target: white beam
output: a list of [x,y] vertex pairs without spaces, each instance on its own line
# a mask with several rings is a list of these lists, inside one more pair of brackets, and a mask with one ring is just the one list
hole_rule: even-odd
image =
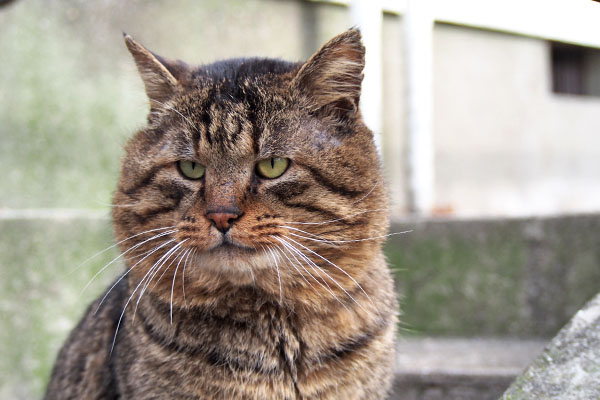
[[381,0],[352,0],[350,4],[350,9],[352,24],[360,29],[362,34],[364,44],[366,48],[366,54],[364,76],[360,105],[362,115],[366,125],[374,132],[376,145],[381,155],[382,110],[382,100],[383,96],[382,92],[382,33],[383,11]]
[[406,107],[408,160],[408,185],[409,205],[413,213],[427,215],[433,211],[434,203],[434,154],[433,131],[433,71],[432,67],[433,47],[432,38],[434,20],[429,0],[408,0],[404,20],[404,35],[406,75]]
[[[477,28],[486,29],[550,40],[560,41],[585,46],[600,48],[600,2],[589,0],[506,0],[501,1],[483,0],[430,0],[429,3],[433,10],[433,17],[435,21]],[[380,0],[384,11],[396,15],[401,15],[405,13],[408,0]],[[350,4],[350,0],[309,0],[315,2],[321,2],[346,6]]]

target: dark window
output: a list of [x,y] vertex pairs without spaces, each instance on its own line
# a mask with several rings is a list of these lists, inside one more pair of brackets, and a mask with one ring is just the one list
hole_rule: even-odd
[[561,43],[551,42],[551,49],[552,73],[552,92],[566,94],[596,96],[600,96],[600,50],[581,46],[570,45]]

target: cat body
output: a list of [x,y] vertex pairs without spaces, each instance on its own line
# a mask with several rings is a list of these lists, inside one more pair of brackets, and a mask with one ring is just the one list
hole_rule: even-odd
[[235,59],[196,68],[155,55],[126,35],[125,41],[136,62],[152,105],[147,126],[128,142],[113,207],[114,230],[128,268],[104,296],[93,303],[60,352],[46,393],[46,399],[385,399],[392,377],[397,304],[392,279],[380,248],[388,226],[386,196],[372,134],[362,122],[358,108],[365,54],[358,30],[350,30],[332,39],[304,64],[265,59]]

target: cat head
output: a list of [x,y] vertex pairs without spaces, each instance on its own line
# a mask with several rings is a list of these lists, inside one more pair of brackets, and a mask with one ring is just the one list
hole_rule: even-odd
[[368,269],[368,261],[380,252],[381,240],[370,240],[385,234],[387,227],[386,197],[372,133],[361,120],[359,105],[365,51],[358,30],[352,29],[330,40],[305,63],[293,63],[269,59],[233,59],[200,66],[190,66],[183,62],[168,60],[151,52],[127,35],[125,41],[141,75],[150,104],[147,126],[136,134],[127,144],[118,187],[114,197],[113,219],[116,233],[127,256],[132,282],[156,281],[156,292],[180,292],[235,285],[252,285],[284,299],[287,288],[337,291],[336,282],[340,288]]

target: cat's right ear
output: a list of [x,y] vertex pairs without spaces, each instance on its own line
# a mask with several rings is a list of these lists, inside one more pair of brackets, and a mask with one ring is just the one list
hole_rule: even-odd
[[132,38],[129,34],[124,33],[125,44],[132,55],[145,86],[145,90],[151,102],[151,109],[156,108],[173,96],[182,85],[189,70],[188,66],[181,61],[173,61],[167,60],[151,52]]
[[365,59],[365,50],[361,42],[361,35],[358,29],[351,29],[330,40],[302,66],[292,82],[293,86],[309,100],[308,106],[312,111],[341,118],[358,116],[359,104]]

